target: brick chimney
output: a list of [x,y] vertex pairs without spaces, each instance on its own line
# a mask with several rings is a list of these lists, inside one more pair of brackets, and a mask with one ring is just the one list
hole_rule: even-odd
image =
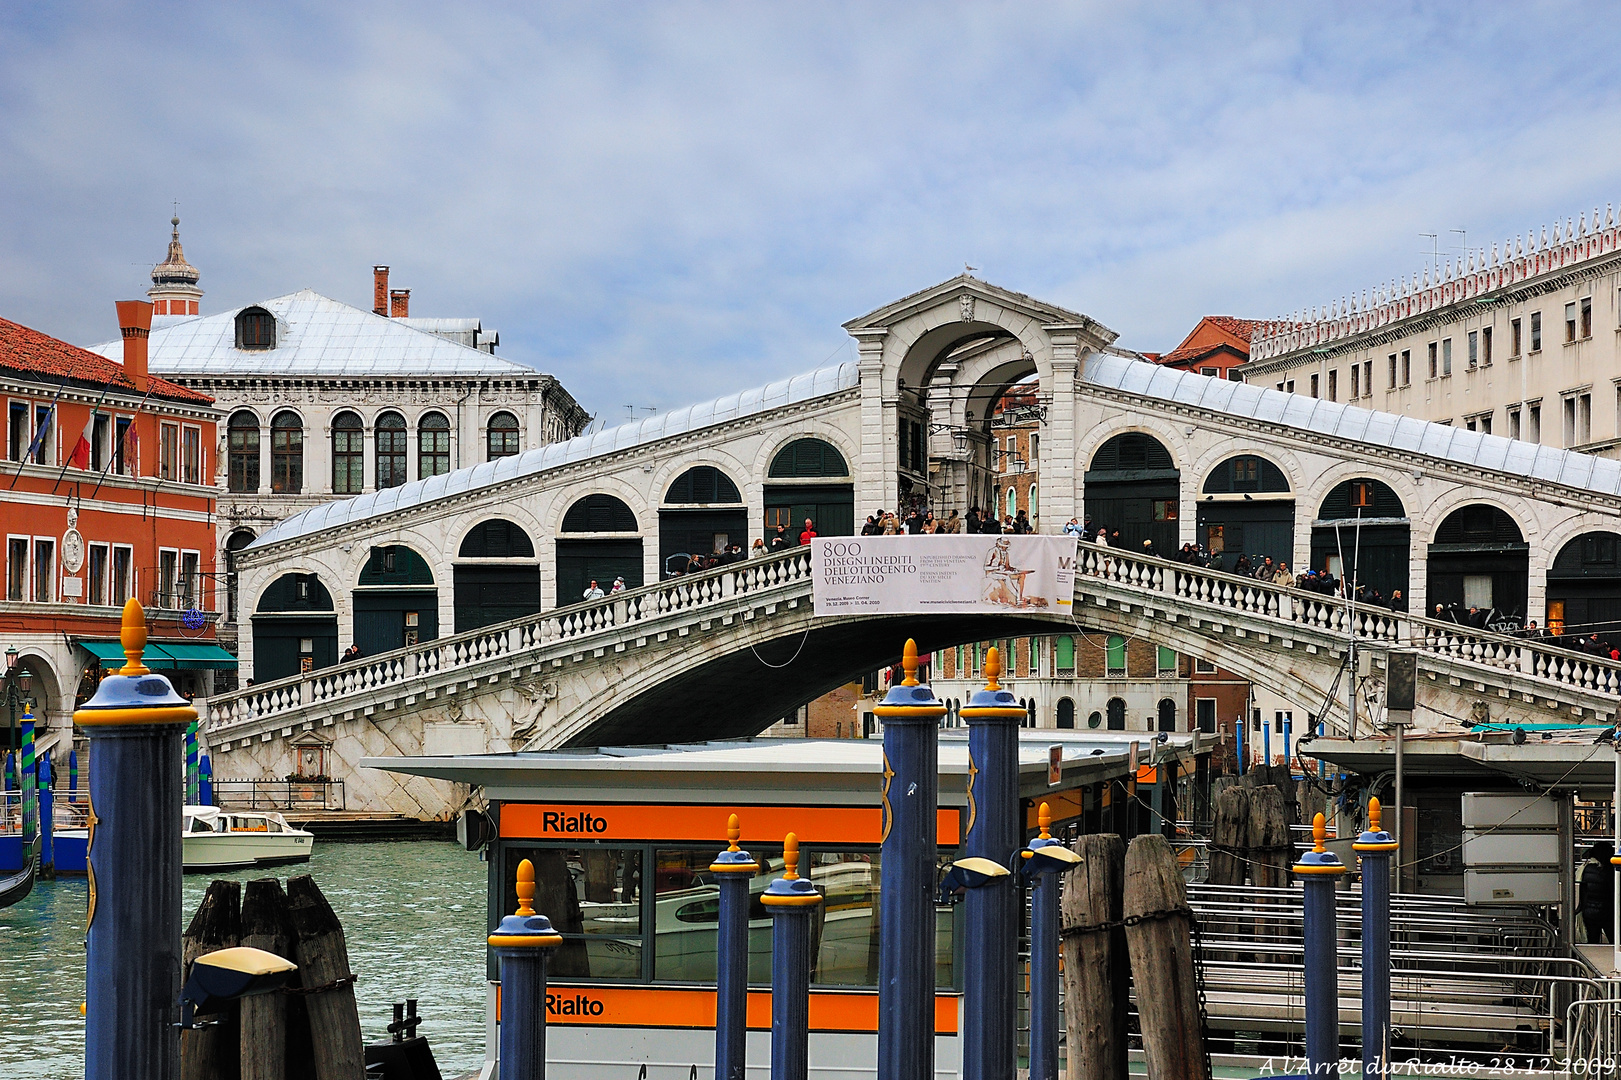
[[154,306],[150,301],[117,301],[116,306],[123,342],[123,367],[138,392],[145,393],[148,385],[148,345]]
[[409,302],[410,290],[391,290],[389,294],[390,300],[390,318],[409,318]]
[[385,265],[374,265],[374,314],[387,317],[389,292],[388,285],[389,267]]

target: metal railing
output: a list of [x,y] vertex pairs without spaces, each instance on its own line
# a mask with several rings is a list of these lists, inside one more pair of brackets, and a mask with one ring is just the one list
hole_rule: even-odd
[[226,809],[273,810],[345,810],[347,805],[343,780],[306,781],[243,780],[213,780],[215,804]]

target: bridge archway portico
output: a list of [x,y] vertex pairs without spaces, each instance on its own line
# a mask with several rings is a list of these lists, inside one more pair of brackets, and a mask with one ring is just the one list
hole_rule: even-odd
[[920,392],[932,389],[934,370],[954,352],[976,341],[1014,339],[1040,379],[1043,395],[1052,395],[1045,426],[1053,433],[1042,439],[1039,466],[1047,519],[1063,522],[1074,513],[1076,482],[1074,471],[1074,389],[1081,353],[1110,346],[1117,334],[1085,316],[989,284],[965,274],[845,323],[845,329],[857,340],[862,381],[862,477],[874,490],[857,493],[864,506],[898,506],[903,482],[928,479],[926,449],[920,469],[903,467],[910,436],[901,423],[920,423],[927,439],[929,404]]

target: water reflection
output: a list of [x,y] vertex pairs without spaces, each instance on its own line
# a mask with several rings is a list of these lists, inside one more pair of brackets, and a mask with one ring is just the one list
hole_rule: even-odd
[[[273,868],[279,878],[306,871],[312,874],[345,926],[352,966],[361,978],[355,988],[366,1042],[384,1039],[393,1001],[416,996],[425,1019],[419,1032],[429,1039],[444,1075],[458,1076],[481,1066],[484,1048],[485,865],[475,856],[448,842],[350,843],[319,841],[308,866]],[[0,1045],[0,1076],[19,1080],[83,1075],[83,1023],[78,1011],[84,996],[83,924],[87,891],[84,878],[65,878],[39,884],[23,903],[0,911],[0,1006],[6,1018]],[[188,922],[212,876],[242,881],[271,875],[272,871],[241,871],[217,875],[188,875],[184,881],[184,917]]]

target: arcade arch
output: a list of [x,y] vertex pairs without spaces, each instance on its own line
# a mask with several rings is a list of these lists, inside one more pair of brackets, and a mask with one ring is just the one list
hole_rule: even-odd
[[669,573],[670,559],[676,555],[709,555],[735,544],[748,549],[747,513],[737,482],[714,465],[698,465],[684,471],[667,487],[659,514],[660,563],[664,573]]
[[643,585],[643,543],[635,513],[624,501],[611,494],[599,492],[584,496],[571,504],[563,516],[556,545],[557,596],[559,607],[579,602],[593,579],[607,592],[615,578],[623,577],[628,588]]
[[1287,564],[1294,558],[1295,502],[1288,477],[1275,462],[1252,453],[1230,457],[1216,465],[1205,477],[1197,506],[1197,540],[1213,557],[1217,569],[1234,570],[1242,556],[1257,567],[1268,557],[1278,564]]
[[1597,634],[1601,640],[1621,641],[1621,535],[1607,531],[1590,531],[1573,538],[1562,546],[1546,573],[1546,629],[1559,636],[1584,636]]
[[509,519],[491,518],[478,523],[463,537],[453,569],[454,628],[457,633],[537,613],[541,610],[539,567],[533,543],[526,531]]
[[1109,529],[1109,543],[1116,544],[1115,533],[1119,534],[1118,545],[1130,551],[1142,551],[1149,540],[1158,554],[1168,555],[1178,548],[1178,520],[1180,512],[1180,473],[1170,452],[1158,439],[1147,433],[1134,431],[1118,434],[1105,441],[1092,456],[1084,478],[1085,512],[1095,526]]
[[773,534],[778,525],[785,525],[796,537],[806,518],[814,521],[819,535],[854,535],[854,495],[848,463],[838,449],[828,441],[814,437],[801,437],[790,442],[775,453],[767,471],[767,482],[764,487],[764,518],[767,535]]
[[1491,623],[1521,625],[1525,619],[1528,593],[1529,548],[1519,527],[1507,511],[1487,503],[1471,503],[1453,510],[1442,520],[1428,549],[1426,601],[1433,611],[1440,610],[1481,627]]
[[277,577],[258,597],[252,619],[254,675],[257,682],[266,682],[334,664],[337,660],[337,618],[332,596],[316,573],[294,572]]
[[1310,569],[1330,572],[1338,579],[1354,568],[1357,582],[1378,591],[1381,596],[1391,598],[1398,589],[1406,599],[1409,592],[1411,529],[1407,511],[1397,493],[1389,485],[1366,476],[1341,481],[1327,493],[1312,524]]
[[438,598],[432,571],[422,556],[410,547],[397,544],[372,548],[353,591],[353,640],[363,657],[436,639],[438,635]]

